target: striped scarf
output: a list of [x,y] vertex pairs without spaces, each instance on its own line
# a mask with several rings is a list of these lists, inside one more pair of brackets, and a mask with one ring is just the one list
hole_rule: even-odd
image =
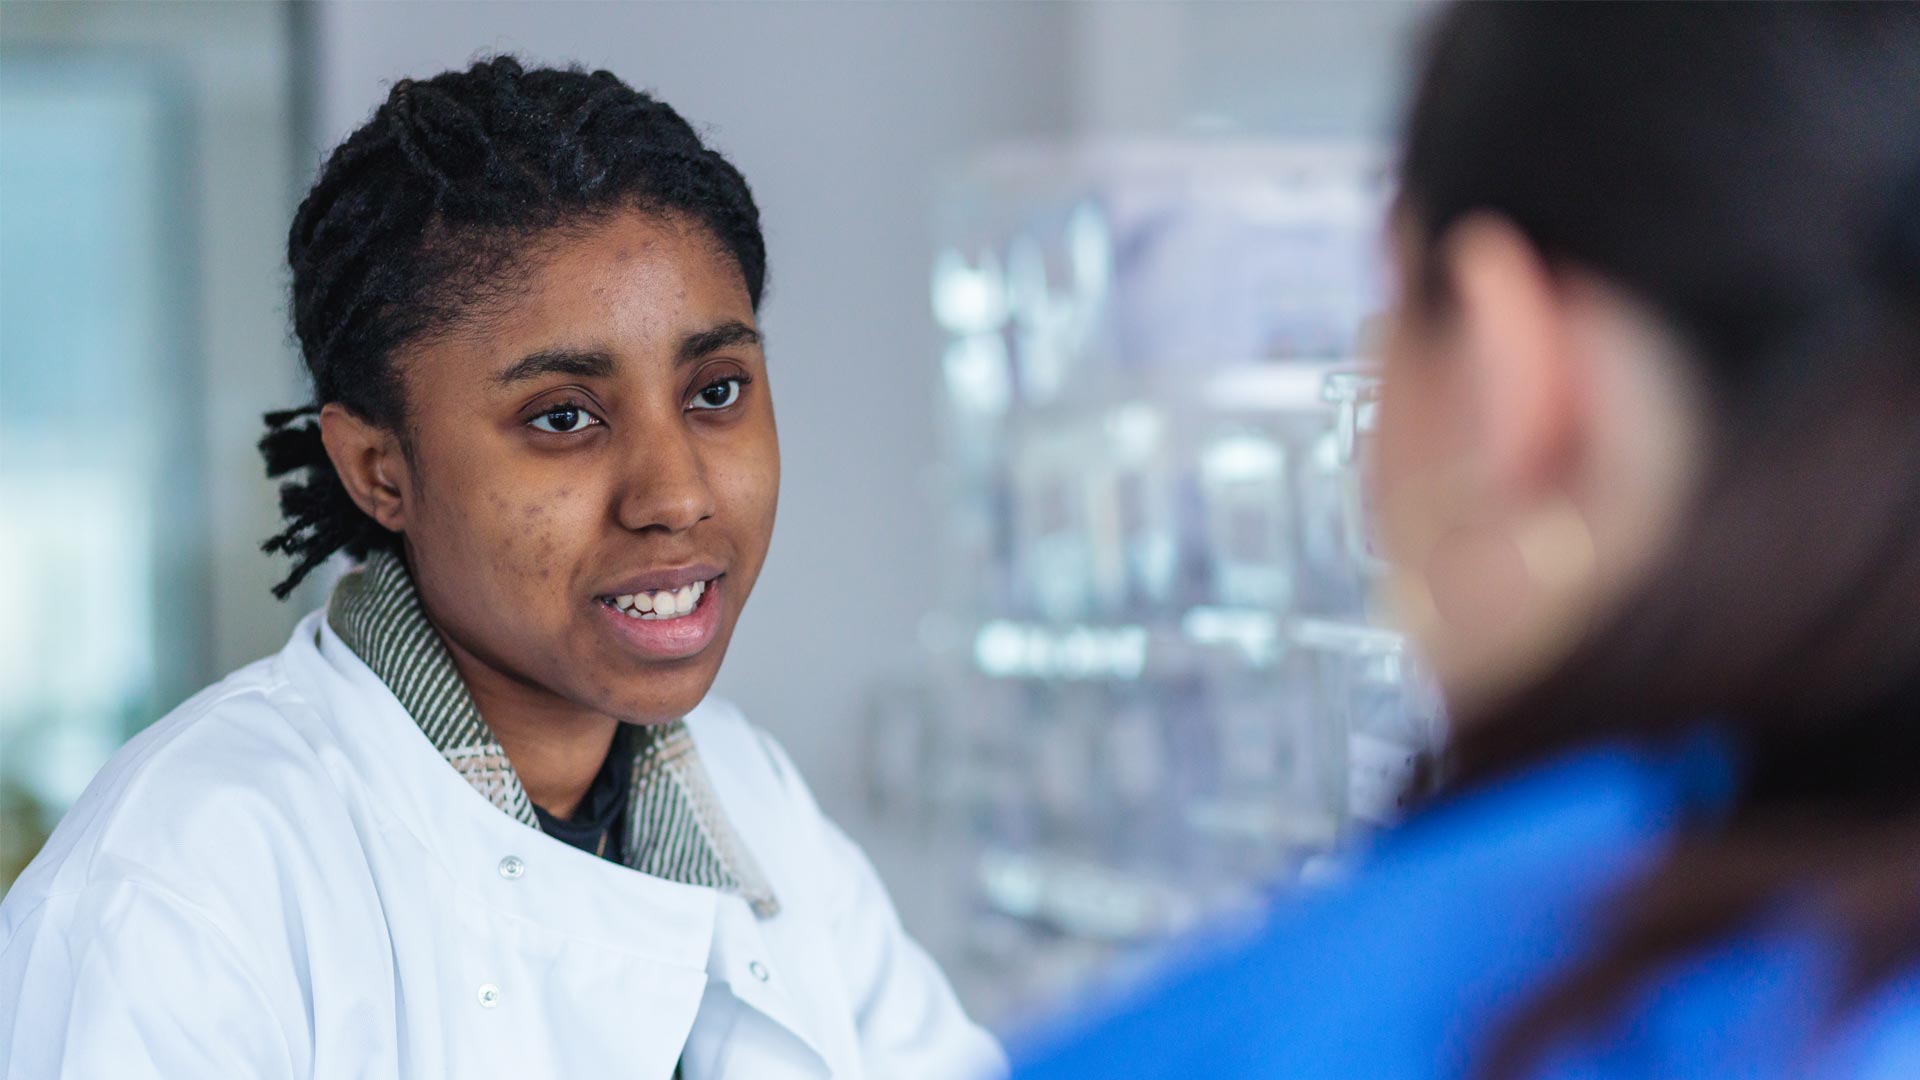
[[[328,624],[389,688],[434,747],[473,788],[502,812],[538,831],[539,821],[513,766],[481,716],[438,633],[427,618],[404,562],[397,554],[379,550],[338,582],[327,607]],[[779,904],[752,857],[726,817],[682,720],[665,724],[634,726],[628,736],[637,740],[620,862],[637,871],[677,882],[738,893],[762,919],[778,913]]]

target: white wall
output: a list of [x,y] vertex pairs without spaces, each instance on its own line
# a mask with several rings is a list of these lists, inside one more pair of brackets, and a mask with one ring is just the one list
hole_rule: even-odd
[[1178,130],[1345,139],[1390,137],[1407,72],[1406,57],[1426,13],[1435,5],[1428,0],[1149,0],[1145,2],[1098,2],[1076,5],[1075,100],[1077,119],[1083,130],[1111,134],[1158,134]]

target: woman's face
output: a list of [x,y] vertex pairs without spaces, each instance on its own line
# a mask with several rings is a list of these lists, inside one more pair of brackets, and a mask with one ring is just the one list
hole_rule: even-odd
[[542,238],[513,290],[452,335],[417,348],[400,358],[409,414],[401,530],[419,592],[477,698],[509,692],[632,722],[660,722],[683,716],[708,692],[766,555],[775,517],[781,463],[765,362],[753,308],[740,269],[707,231],[685,219],[627,211],[585,229]]
[[[1503,599],[1503,591],[1489,586],[1501,576],[1518,576],[1515,566],[1488,565],[1481,574],[1490,580],[1464,583],[1452,566],[1443,566],[1436,581],[1431,563],[1432,538],[1446,531],[1447,501],[1436,489],[1452,483],[1468,453],[1464,419],[1471,407],[1461,365],[1450,362],[1450,343],[1435,312],[1421,301],[1417,253],[1411,229],[1402,225],[1394,253],[1395,294],[1382,343],[1383,391],[1372,476],[1381,544],[1395,566],[1386,599],[1419,652],[1432,666],[1450,700],[1458,698],[1458,684],[1466,677],[1445,647],[1458,642],[1459,631],[1448,632],[1447,625],[1462,618],[1457,608],[1482,609]],[[1466,502],[1467,491],[1451,496],[1458,503]]]

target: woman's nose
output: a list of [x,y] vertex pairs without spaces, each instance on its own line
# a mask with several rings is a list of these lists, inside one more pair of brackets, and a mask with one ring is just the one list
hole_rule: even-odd
[[698,448],[684,427],[676,423],[671,430],[653,432],[639,438],[626,458],[616,513],[620,526],[632,531],[657,530],[672,533],[685,531],[714,514],[715,504]]

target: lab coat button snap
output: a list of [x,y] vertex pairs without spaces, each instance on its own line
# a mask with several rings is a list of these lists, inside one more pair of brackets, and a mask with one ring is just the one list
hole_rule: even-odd
[[499,1003],[500,993],[498,987],[490,983],[481,985],[478,992],[478,1001],[484,1008],[493,1008]]
[[770,973],[764,964],[757,960],[749,963],[749,972],[760,982],[765,983],[770,980]]
[[510,855],[501,860],[498,866],[498,872],[504,878],[510,880],[517,880],[525,874],[525,861],[518,856]]

